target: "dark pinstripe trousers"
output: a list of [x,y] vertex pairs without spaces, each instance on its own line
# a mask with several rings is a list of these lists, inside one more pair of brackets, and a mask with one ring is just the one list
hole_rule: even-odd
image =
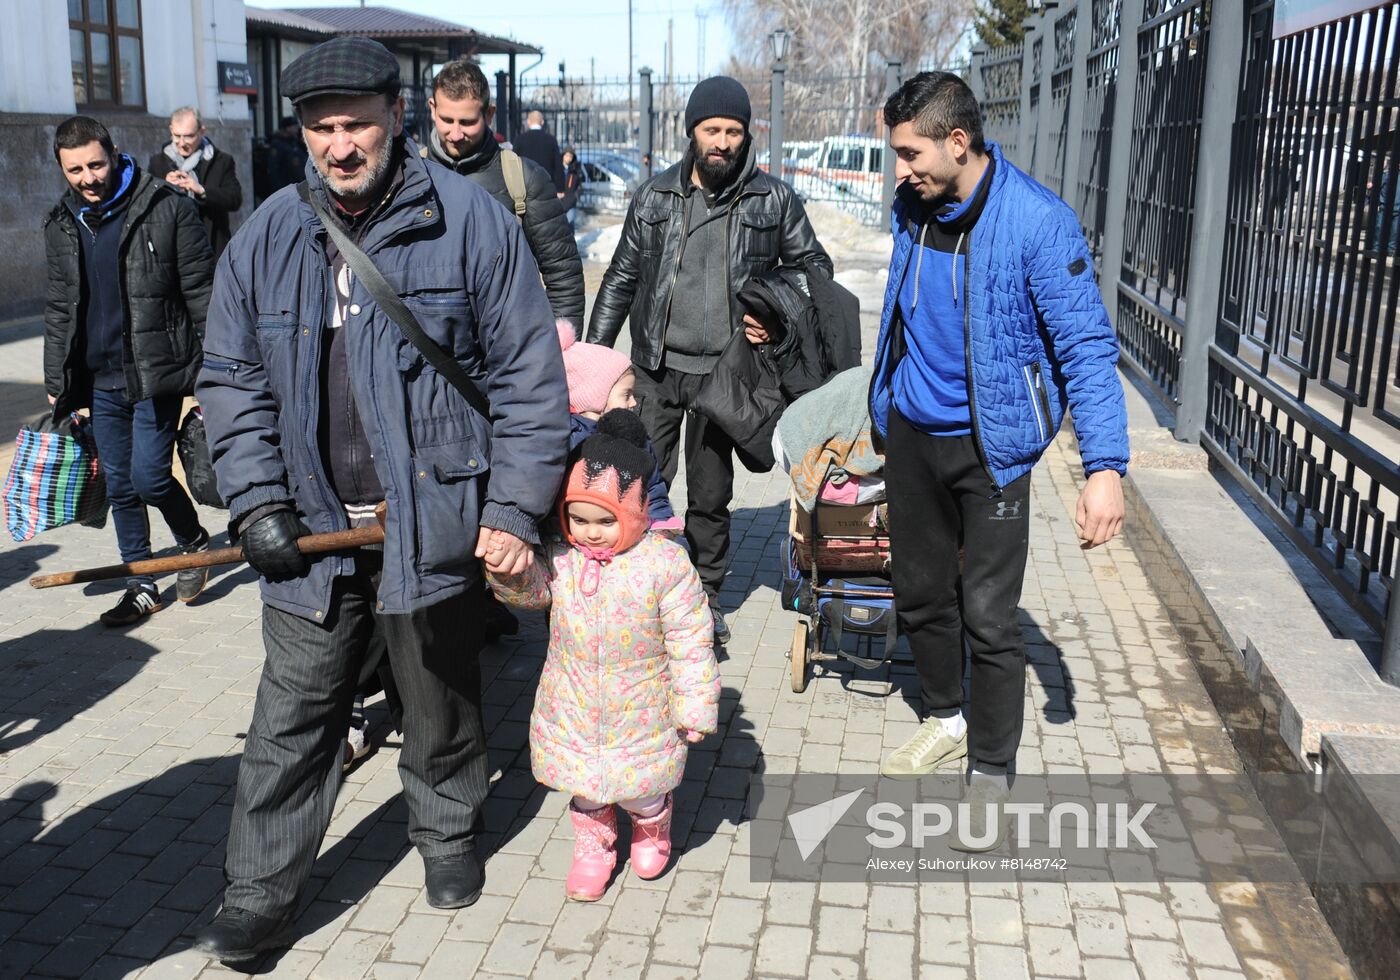
[[409,813],[408,838],[424,856],[444,856],[472,850],[489,777],[481,708],[482,591],[475,589],[409,615],[376,615],[373,604],[382,556],[362,551],[356,559],[357,574],[337,579],[332,614],[324,625],[264,606],[262,623],[266,657],[240,769],[225,863],[228,884],[223,905],[266,915],[291,914],[308,877],[331,819],[341,774],[342,748],[355,692],[376,666],[370,653],[382,638],[404,706],[404,735],[398,766]]

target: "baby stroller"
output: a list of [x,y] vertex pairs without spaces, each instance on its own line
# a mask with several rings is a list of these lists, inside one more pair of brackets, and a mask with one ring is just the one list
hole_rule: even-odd
[[[784,607],[796,611],[802,617],[795,626],[790,653],[791,689],[798,694],[805,690],[808,664],[844,659],[864,668],[876,668],[892,657],[898,634],[895,599],[890,579],[890,545],[887,510],[881,481],[857,503],[836,503],[829,500],[832,482],[829,476],[811,512],[806,511],[793,494],[788,538],[780,543],[784,573],[781,597]],[[857,654],[843,648],[843,639],[847,633],[857,636]],[[876,638],[885,640],[879,656],[873,656]]]

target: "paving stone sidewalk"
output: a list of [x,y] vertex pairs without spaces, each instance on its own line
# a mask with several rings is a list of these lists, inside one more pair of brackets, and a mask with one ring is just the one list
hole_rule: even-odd
[[[533,685],[544,657],[542,622],[485,654],[487,721],[496,780],[487,807],[487,886],[478,905],[452,914],[425,905],[420,860],[406,850],[406,819],[396,769],[398,737],[379,728],[377,751],[350,771],[299,916],[296,946],[256,966],[272,977],[715,977],[980,977],[1348,977],[1341,953],[1305,888],[1279,885],[762,883],[751,881],[742,801],[752,772],[866,772],[916,728],[917,679],[910,664],[817,673],[801,696],[789,690],[786,659],[795,616],[779,608],[777,548],[787,532],[786,481],[773,474],[741,477],[737,487],[732,575],[723,596],[735,636],[723,661],[722,731],[692,751],[678,802],[675,836],[681,855],[664,878],[648,883],[624,873],[597,905],[565,903],[562,886],[572,847],[565,798],[531,779],[525,742]],[[94,617],[114,599],[110,586],[34,592],[24,582],[31,573],[117,560],[111,531],[64,529],[0,552],[0,977],[232,976],[188,949],[191,935],[216,909],[234,780],[262,660],[257,591],[247,570],[221,573],[195,606],[171,606],[127,632],[102,630]],[[1021,772],[1239,772],[1241,765],[1131,546],[1121,541],[1086,555],[1073,538],[1071,515],[1080,477],[1072,440],[1063,435],[1034,476],[1032,546],[1022,613],[1031,642]]]

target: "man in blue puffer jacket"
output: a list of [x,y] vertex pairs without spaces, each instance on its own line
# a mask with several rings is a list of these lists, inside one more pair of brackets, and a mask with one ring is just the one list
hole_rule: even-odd
[[[1003,792],[1021,735],[1025,657],[1017,610],[1027,557],[1031,471],[1071,407],[1088,481],[1076,510],[1076,529],[1085,548],[1101,545],[1120,531],[1124,510],[1121,482],[1128,460],[1125,403],[1116,371],[1118,349],[1076,215],[1065,203],[1008,162],[996,145],[983,140],[980,108],[964,81],[949,73],[924,72],[908,80],[883,107],[901,185],[893,210],[894,245],[870,392],[871,419],[885,441],[894,580],[902,629],[911,641],[928,718],[910,741],[891,752],[881,769],[888,775],[918,775],[971,755],[972,787],[993,796]],[[963,631],[972,650],[971,703],[967,720],[962,715]],[[967,555],[959,589],[958,546]]]

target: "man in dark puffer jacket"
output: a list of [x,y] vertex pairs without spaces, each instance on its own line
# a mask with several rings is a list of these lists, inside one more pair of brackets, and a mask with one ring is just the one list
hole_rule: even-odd
[[[212,287],[213,261],[208,238],[195,208],[184,195],[140,170],[130,156],[117,153],[107,129],[95,119],[76,115],[58,126],[53,150],[70,188],[43,223],[48,263],[44,362],[46,391],[56,419],[89,405],[122,559],[127,563],[151,557],[147,505],[158,507],[183,552],[206,550],[210,541],[189,498],[172,476],[172,456],[183,396],[192,392],[202,359],[202,335]],[[108,626],[127,625],[162,607],[153,577],[128,578],[126,594],[100,619]],[[203,590],[209,570],[197,569],[178,573],[177,596],[188,603]]]
[[573,323],[577,332],[583,325],[584,285],[581,259],[567,214],[549,174],[532,161],[515,156],[523,172],[523,201],[514,198],[504,171],[506,157],[491,129],[494,113],[488,81],[479,66],[460,58],[447,64],[434,78],[434,96],[428,100],[434,123],[428,146],[420,148],[421,155],[474,180],[521,220],[526,241],[536,261],[555,317]]

